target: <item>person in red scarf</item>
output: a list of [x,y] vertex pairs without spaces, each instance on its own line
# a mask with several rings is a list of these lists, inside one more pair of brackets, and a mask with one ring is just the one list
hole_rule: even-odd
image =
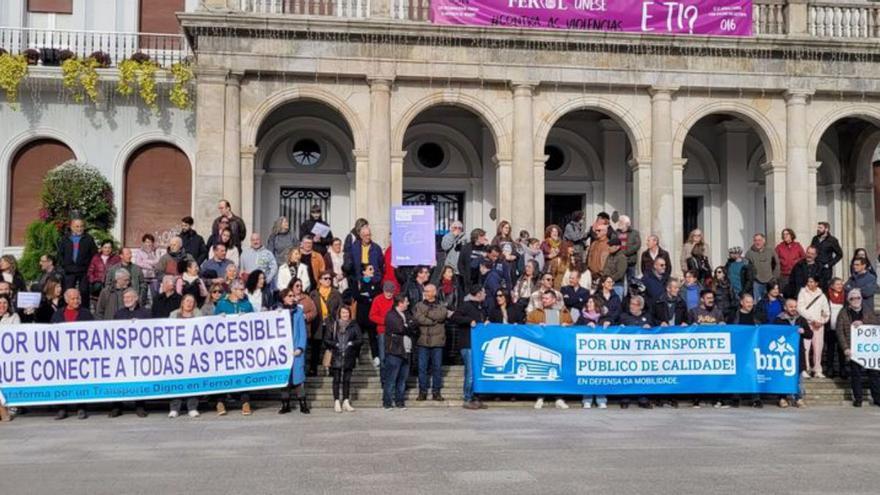
[[[95,320],[87,308],[82,307],[82,297],[80,291],[75,288],[68,288],[64,294],[65,306],[58,309],[51,319],[51,323],[62,323],[88,321]],[[59,405],[56,413],[55,420],[62,420],[68,417],[68,413],[65,405]],[[88,414],[84,406],[79,403],[74,406],[77,411],[77,417],[82,420],[87,418]]]

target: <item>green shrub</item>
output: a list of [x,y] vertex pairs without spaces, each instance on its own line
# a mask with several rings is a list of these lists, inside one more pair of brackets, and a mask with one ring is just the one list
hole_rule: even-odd
[[51,222],[35,221],[28,226],[26,232],[24,253],[19,262],[19,269],[26,280],[30,281],[37,280],[40,276],[39,260],[42,255],[47,254],[56,255],[58,250],[58,245],[61,236],[55,225]]
[[112,186],[96,168],[86,164],[70,160],[49,171],[44,180],[41,198],[44,211],[40,211],[40,218],[54,222],[63,231],[67,228],[72,216],[77,215],[83,218],[89,228],[107,231],[113,226],[116,214]]

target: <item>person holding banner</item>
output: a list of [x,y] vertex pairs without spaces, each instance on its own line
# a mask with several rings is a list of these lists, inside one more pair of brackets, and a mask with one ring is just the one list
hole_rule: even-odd
[[[177,319],[186,319],[200,317],[202,315],[197,306],[197,302],[195,298],[192,294],[187,294],[182,297],[180,307],[171,313],[170,318]],[[199,401],[197,397],[188,397],[184,398],[176,398],[170,401],[168,418],[173,419],[179,416],[182,404],[184,400],[186,401],[188,416],[192,418],[196,418],[200,416],[198,409]]]
[[13,310],[13,305],[9,296],[4,295],[0,295],[0,325],[17,325],[21,323],[19,315]]
[[[280,393],[281,407],[277,414],[286,414],[291,412],[291,396],[294,391],[299,401],[299,409],[302,414],[309,414],[310,410],[307,400],[304,384],[306,378],[305,367],[305,353],[307,345],[307,329],[303,306],[298,303],[294,290],[285,288],[281,290],[280,297],[281,303],[279,308],[289,312],[292,320],[293,336],[293,361],[287,386]],[[303,301],[312,302],[306,296]],[[301,288],[301,281],[295,280],[299,284]]]
[[140,296],[139,291],[130,286],[122,292],[122,306],[114,314],[112,320],[127,320],[148,319],[152,317],[151,312],[146,308],[140,306]]
[[[95,320],[87,308],[82,307],[82,297],[80,291],[75,288],[70,288],[65,291],[64,296],[65,306],[58,309],[52,318],[51,323],[57,323],[89,321]],[[62,420],[68,417],[67,410],[65,404],[58,407],[55,420]],[[85,407],[77,404],[73,407],[77,410],[77,418],[83,420],[87,418],[88,414]]]
[[[233,315],[245,313],[253,313],[254,309],[250,302],[245,296],[245,289],[244,284],[239,278],[230,283],[230,292],[225,298],[220,300],[215,309],[215,314],[218,315],[222,314]],[[241,415],[248,416],[253,414],[249,399],[249,393],[245,392],[240,395],[240,400],[242,404]],[[219,416],[224,416],[227,412],[222,396],[217,403],[216,409]]]
[[[482,304],[486,296],[485,292],[479,284],[474,284],[469,290],[463,301],[450,318],[457,328],[461,344],[460,352],[464,367],[463,396],[463,408],[470,410],[484,409],[488,408],[473,394],[474,372],[471,357],[471,333],[476,326],[485,321]],[[504,321],[504,323],[519,323],[519,321]],[[503,307],[499,305],[498,310],[503,312]]]
[[[799,314],[798,307],[798,301],[794,299],[786,299],[783,310],[777,317],[772,324],[796,326],[801,337],[799,348],[799,371],[803,374],[806,370],[806,362],[807,358],[805,350],[805,340],[811,340],[814,336],[810,325],[806,319]],[[803,400],[804,392],[803,381],[801,380],[799,386],[799,393],[790,397],[780,397],[778,404],[780,408],[787,408],[793,399],[795,407],[801,408],[807,406]]]
[[[592,328],[608,328],[611,322],[603,315],[602,311],[601,300],[596,297],[589,297],[584,304],[577,321],[575,325],[581,325],[588,326]],[[594,400],[599,409],[607,409],[607,396],[603,395],[584,395],[582,398],[582,405],[584,409],[591,409],[594,402]]]
[[859,289],[851,289],[847,295],[847,307],[841,311],[837,319],[836,329],[838,344],[848,360],[853,400],[853,407],[861,407],[864,398],[863,387],[863,375],[867,375],[871,392],[872,400],[875,405],[880,406],[880,371],[873,369],[867,369],[853,359],[851,331],[863,325],[880,325],[880,319],[871,307],[864,303],[864,299]]
[[[541,295],[541,306],[528,313],[526,323],[533,324],[571,326],[573,323],[569,310],[563,306],[559,309],[556,291],[550,290],[545,290]],[[555,407],[558,409],[568,409],[569,407],[562,397],[557,397],[555,401]],[[542,409],[544,402],[544,396],[539,396],[534,405],[534,409]]]
[[592,295],[597,296],[601,299],[605,315],[613,325],[617,323],[623,310],[621,299],[614,290],[614,282],[612,278],[606,275],[599,278],[599,285],[597,291]]
[[408,314],[409,301],[405,294],[399,294],[394,297],[394,308],[388,312],[385,319],[386,337],[386,347],[384,368],[383,401],[383,406],[386,411],[391,411],[395,407],[402,410],[406,410],[405,400],[406,382],[409,372],[411,355],[413,347],[413,339],[418,336],[418,327]]

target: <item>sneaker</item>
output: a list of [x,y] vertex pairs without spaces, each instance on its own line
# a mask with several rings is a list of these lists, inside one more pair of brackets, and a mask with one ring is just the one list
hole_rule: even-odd
[[148,415],[144,407],[139,407],[137,408],[136,409],[136,416],[140,418],[146,418]]
[[251,406],[249,402],[242,403],[242,407],[241,412],[243,416],[249,416],[253,414],[253,412]]
[[218,402],[216,406],[216,411],[218,416],[223,416],[227,415],[227,411],[225,406],[222,402]]
[[535,408],[533,409],[542,409],[544,404],[544,399],[542,398],[538,398],[535,403],[533,407]]
[[592,400],[588,401],[583,402],[583,409],[592,409]]
[[564,410],[569,409],[569,407],[563,399],[557,399],[555,402],[555,408],[560,409]]
[[818,372],[815,374],[815,378],[822,379],[826,379],[827,377],[822,372]]
[[605,403],[600,403],[598,406],[599,409],[607,409],[607,404]]
[[337,413],[341,413],[343,412],[341,404],[339,400],[335,400],[334,403],[334,411]]
[[398,406],[397,404],[397,409],[399,409],[401,411],[405,411],[408,409],[405,404],[399,404]]
[[722,402],[718,401],[716,401],[713,406],[716,409],[720,409],[722,406]]
[[77,412],[77,418],[81,420],[84,420],[88,418],[88,414],[86,410],[84,409],[79,409]]
[[372,361],[373,367],[377,369],[379,368],[381,363],[379,357],[374,357]]
[[481,409],[488,409],[488,406],[478,399],[474,399],[480,410]]
[[701,407],[700,402],[698,401],[694,401],[692,404],[692,408],[696,409],[700,409]]
[[63,409],[59,409],[56,414],[54,418],[56,420],[61,420],[65,419],[69,416],[68,415],[67,411]]
[[806,406],[804,399],[797,399],[795,403],[795,407],[798,408],[805,408]]
[[344,411],[347,412],[354,412],[355,408],[350,404],[350,400],[346,399],[345,401],[344,399],[342,406]]
[[389,412],[391,412],[395,409],[391,406],[385,406],[383,407],[384,411]]
[[178,417],[179,416],[179,412],[177,411],[170,411],[168,415],[168,418],[173,419]]
[[654,407],[653,403],[649,401],[645,402],[646,401],[641,401],[638,403],[638,407],[644,409],[653,409]]
[[470,410],[479,410],[480,408],[478,404],[474,401],[473,400],[471,401],[465,402],[462,407],[465,409]]
[[200,417],[200,413],[196,410],[192,410],[188,411],[188,416],[191,418],[196,418]]
[[114,418],[118,417],[122,415],[122,411],[121,408],[115,407],[113,407],[110,411],[107,417]]
[[629,405],[629,402],[625,402],[625,401],[620,403],[620,408],[623,409],[628,409]]
[[756,400],[752,402],[752,407],[755,408],[763,408],[763,402],[760,400]]
[[802,371],[801,374],[801,378],[808,379],[812,378],[810,372],[806,371]]
[[788,408],[790,404],[789,404],[788,400],[784,398],[780,398],[778,402],[778,407],[783,408]]

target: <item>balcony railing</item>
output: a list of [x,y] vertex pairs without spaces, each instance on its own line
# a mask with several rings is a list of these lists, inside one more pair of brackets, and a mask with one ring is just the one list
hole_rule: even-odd
[[[808,4],[800,3],[789,4],[788,0],[753,0],[753,23],[755,36],[775,36],[798,35],[837,39],[880,38],[880,3],[874,4],[863,1],[814,0]],[[245,13],[283,15],[331,16],[349,18],[389,17],[393,19],[417,22],[430,22],[430,0],[240,0],[240,9]],[[371,10],[371,2],[375,3],[374,7],[388,7]]]
[[41,54],[40,65],[58,65],[60,52],[64,50],[69,50],[79,57],[86,57],[100,50],[108,55],[113,66],[139,52],[149,55],[150,59],[165,67],[181,61],[190,54],[184,36],[163,34],[58,30],[0,27],[0,47],[13,54],[17,54],[29,49],[38,50]]

